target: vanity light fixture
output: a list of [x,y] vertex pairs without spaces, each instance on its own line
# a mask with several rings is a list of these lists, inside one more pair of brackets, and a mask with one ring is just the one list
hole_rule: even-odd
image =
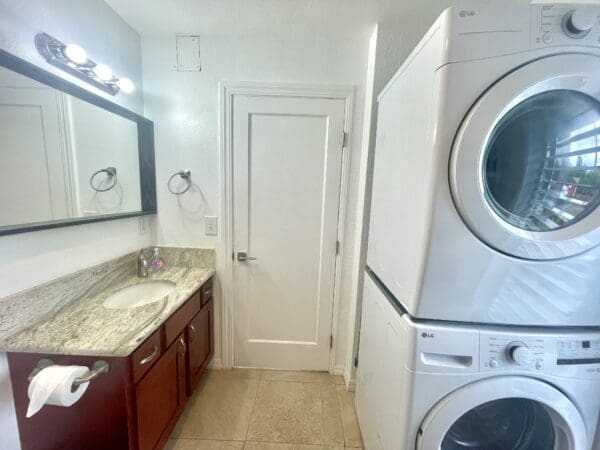
[[63,53],[72,63],[77,64],[84,64],[87,60],[87,54],[83,48],[76,44],[69,44],[64,48]]
[[92,71],[97,77],[98,78],[104,82],[107,82],[113,80],[114,76],[111,69],[107,66],[103,64],[96,64],[92,69]]
[[135,90],[135,86],[133,82],[128,78],[122,78],[117,80],[116,85],[125,93],[131,93]]
[[35,46],[39,53],[51,64],[70,74],[79,78],[112,95],[116,95],[121,90],[125,93],[130,93],[134,91],[135,87],[132,81],[127,78],[118,79],[107,65],[95,62],[89,59],[84,49],[76,44],[65,44],[53,37],[45,33],[40,33],[35,36]]

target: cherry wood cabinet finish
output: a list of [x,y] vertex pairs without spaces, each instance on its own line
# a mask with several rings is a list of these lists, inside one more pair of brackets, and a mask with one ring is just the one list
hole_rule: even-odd
[[200,379],[203,372],[212,358],[214,347],[212,334],[213,324],[213,299],[211,298],[204,305],[201,310],[190,323],[187,328],[187,332],[189,347],[187,354],[188,361],[187,382],[187,392],[189,396],[196,387]]
[[126,449],[134,444],[129,435],[128,419],[131,406],[127,378],[127,358],[102,358],[110,364],[110,372],[93,381],[83,396],[76,404],[69,408],[47,405],[31,418],[25,417],[29,401],[27,390],[29,384],[27,378],[39,360],[43,358],[50,358],[57,364],[71,365],[75,364],[91,366],[99,357],[49,355],[17,353],[8,353],[8,359],[22,450],[87,449],[95,450],[114,449]]
[[175,341],[153,368],[136,386],[136,400],[139,443],[138,448],[142,450],[149,450],[162,447],[166,441],[184,407],[186,398],[185,385],[186,374],[185,369],[185,362],[186,346],[183,333]]
[[[187,395],[191,395],[213,354],[213,307],[211,278],[185,302],[150,336],[145,340],[127,357],[109,357],[20,353],[7,353],[22,450],[82,450],[127,449],[136,450],[159,449],[163,447],[185,406]],[[29,383],[27,378],[41,358],[51,358],[56,364],[92,366],[100,358],[110,364],[109,372],[92,381],[82,398],[74,405],[67,408],[47,405],[29,420],[25,416],[29,401],[27,391]],[[195,336],[190,336],[191,326],[195,329]]]
[[213,298],[213,279],[211,278],[205,283],[203,285],[199,291],[200,292],[201,300],[201,304],[203,305]]
[[178,310],[174,312],[170,318],[166,321],[164,326],[165,330],[165,348],[170,346],[179,335],[180,333],[184,331],[187,325],[200,310],[201,306],[201,295],[202,287],[196,293],[191,296],[189,300],[182,305]]
[[161,337],[161,329],[159,329],[143,342],[130,356],[131,366],[131,371],[133,375],[133,381],[136,382],[157,362],[160,357],[162,352]]

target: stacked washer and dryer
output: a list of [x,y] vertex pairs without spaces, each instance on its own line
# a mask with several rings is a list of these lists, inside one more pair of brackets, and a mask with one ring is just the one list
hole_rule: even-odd
[[478,1],[467,7],[446,9],[380,95],[367,270],[364,289],[356,404],[367,450],[600,450],[600,43],[600,5],[487,2]]

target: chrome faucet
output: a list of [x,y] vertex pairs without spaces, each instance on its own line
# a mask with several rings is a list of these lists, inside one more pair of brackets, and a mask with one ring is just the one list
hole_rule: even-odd
[[142,249],[137,260],[138,264],[138,277],[142,278],[146,278],[148,275],[148,261],[145,256],[144,253],[143,249]]

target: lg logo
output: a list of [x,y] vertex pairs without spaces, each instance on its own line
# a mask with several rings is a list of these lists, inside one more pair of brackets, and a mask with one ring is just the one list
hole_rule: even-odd
[[461,18],[470,17],[474,16],[476,14],[475,10],[462,10],[458,13]]
[[434,333],[422,332],[421,336],[423,337],[421,338],[433,338],[435,337]]

